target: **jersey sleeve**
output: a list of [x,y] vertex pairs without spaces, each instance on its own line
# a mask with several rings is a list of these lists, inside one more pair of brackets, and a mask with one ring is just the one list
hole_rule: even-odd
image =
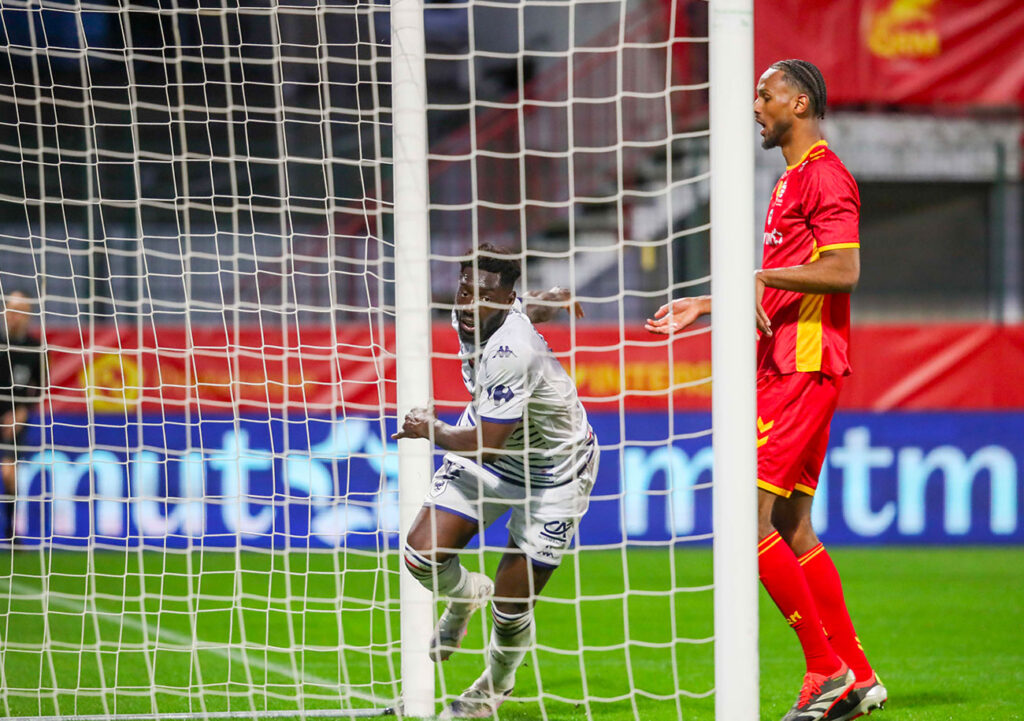
[[531,385],[527,349],[504,345],[488,345],[488,355],[483,364],[479,378],[477,405],[480,420],[497,423],[516,423],[522,419],[532,389]]
[[843,167],[820,164],[807,180],[803,201],[804,211],[810,225],[818,250],[830,250],[859,247],[859,214],[860,204],[859,195],[855,181]]

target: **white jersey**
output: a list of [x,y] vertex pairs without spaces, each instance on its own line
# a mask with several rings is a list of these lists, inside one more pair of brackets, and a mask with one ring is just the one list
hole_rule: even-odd
[[[597,451],[593,433],[573,382],[524,312],[518,299],[502,324],[486,342],[482,351],[477,353],[473,344],[460,341],[460,353],[464,382],[473,398],[458,421],[459,426],[475,426],[479,418],[494,423],[518,424],[495,460],[483,464],[483,468],[506,482],[540,488],[564,485],[574,480]],[[461,465],[477,465],[467,458],[450,453],[445,458]],[[457,328],[457,319],[453,311],[453,325]]]

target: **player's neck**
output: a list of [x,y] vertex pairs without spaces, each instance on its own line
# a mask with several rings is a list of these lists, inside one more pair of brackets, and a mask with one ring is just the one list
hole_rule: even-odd
[[791,167],[798,163],[813,146],[824,139],[822,134],[816,125],[812,127],[794,127],[786,141],[780,146],[787,166]]

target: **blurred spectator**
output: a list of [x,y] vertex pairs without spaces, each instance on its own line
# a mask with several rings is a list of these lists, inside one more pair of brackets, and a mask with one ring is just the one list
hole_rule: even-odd
[[25,439],[31,412],[41,401],[46,374],[45,356],[40,339],[30,331],[33,321],[32,304],[25,294],[17,291],[3,297],[3,322],[0,326],[0,474],[3,486],[3,500],[0,504],[0,540],[13,540],[14,497],[16,493],[16,463],[26,454]]

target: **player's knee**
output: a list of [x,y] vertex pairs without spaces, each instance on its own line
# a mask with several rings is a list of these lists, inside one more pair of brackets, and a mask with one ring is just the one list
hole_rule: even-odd
[[796,516],[789,514],[775,514],[772,519],[772,523],[784,540],[791,546],[801,546],[812,539],[817,540],[809,517]]
[[793,519],[782,517],[775,515],[770,520],[770,524],[773,529],[777,530],[784,539],[787,539],[795,533],[797,524]]

